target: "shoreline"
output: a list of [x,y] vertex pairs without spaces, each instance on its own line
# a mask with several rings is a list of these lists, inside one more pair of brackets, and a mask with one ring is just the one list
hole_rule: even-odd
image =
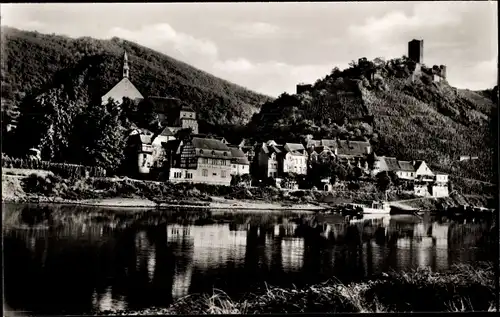
[[193,294],[177,299],[165,308],[148,308],[140,310],[112,310],[95,312],[96,315],[125,315],[129,314],[148,315],[192,315],[215,314],[242,314],[335,313],[418,312],[436,311],[441,312],[485,311],[492,312],[497,311],[494,277],[495,272],[493,264],[488,262],[481,262],[476,265],[466,264],[459,264],[444,272],[434,272],[427,268],[419,268],[402,272],[393,272],[383,273],[362,281],[344,284],[334,279],[310,286],[284,288],[265,285],[254,292],[249,293],[241,299],[232,298],[222,291],[214,289],[213,293]]
[[[2,203],[11,203],[55,204],[81,206],[108,208],[112,209],[153,210],[172,208],[197,209],[218,210],[228,210],[263,211],[301,211],[310,213],[328,209],[324,207],[312,205],[299,204],[291,206],[283,206],[279,203],[256,202],[252,202],[241,200],[229,200],[217,197],[215,202],[209,202],[208,205],[162,203],[158,204],[150,200],[142,198],[112,198],[98,199],[80,200],[54,199],[43,196],[34,196],[20,199],[6,198],[2,197]],[[200,201],[192,201],[195,203],[203,203]]]

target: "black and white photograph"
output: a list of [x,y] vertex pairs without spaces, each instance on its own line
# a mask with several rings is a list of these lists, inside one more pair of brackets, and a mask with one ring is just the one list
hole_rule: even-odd
[[0,5],[1,43],[2,300],[4,316],[224,315],[346,313],[419,313],[498,312],[499,308],[498,71],[498,1],[340,1],[336,2],[4,3]]

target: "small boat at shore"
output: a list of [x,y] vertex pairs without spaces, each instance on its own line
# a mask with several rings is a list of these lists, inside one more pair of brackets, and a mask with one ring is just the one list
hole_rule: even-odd
[[370,215],[375,214],[390,214],[391,210],[390,206],[387,202],[381,201],[373,201],[370,207],[366,206],[362,206],[362,213]]

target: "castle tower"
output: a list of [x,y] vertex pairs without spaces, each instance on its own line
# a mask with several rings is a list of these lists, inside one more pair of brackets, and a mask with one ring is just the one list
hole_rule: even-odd
[[129,74],[128,57],[126,51],[124,54],[123,75],[123,78],[129,78]]
[[423,40],[417,40],[415,39],[409,42],[408,43],[408,55],[409,59],[419,64],[423,64]]

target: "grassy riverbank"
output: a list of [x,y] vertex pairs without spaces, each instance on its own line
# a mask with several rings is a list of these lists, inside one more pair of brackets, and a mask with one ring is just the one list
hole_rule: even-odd
[[[6,169],[2,175],[2,202],[66,203],[93,206],[101,206],[123,208],[145,208],[187,206],[193,205],[199,207],[218,209],[224,208],[261,210],[266,209],[284,209],[288,208],[314,210],[330,206],[335,204],[353,202],[360,203],[368,201],[385,199],[385,194],[378,191],[374,185],[368,182],[359,184],[359,188],[347,190],[335,189],[330,192],[310,190],[288,191],[270,187],[255,187],[247,188],[231,186],[222,186],[202,184],[175,184],[162,182],[144,181],[125,178],[106,178],[64,179],[50,172],[42,171],[11,169]],[[456,197],[428,199],[417,199],[412,195],[405,193],[389,192],[387,196],[389,201],[405,201],[409,199],[408,205],[424,210],[437,209],[447,206],[461,205],[464,201],[476,206],[486,207],[491,205],[492,200],[482,197],[476,198]]]
[[[489,263],[483,263],[478,266],[460,265],[445,273],[434,273],[427,269],[422,269],[401,273],[390,273],[373,280],[345,285],[333,280],[324,283],[303,288],[284,289],[276,287],[267,287],[261,291],[246,296],[242,299],[237,301],[233,300],[222,291],[214,290],[213,294],[204,294],[187,296],[177,301],[169,307],[164,309],[150,309],[131,313],[138,314],[163,314],[167,315],[182,314],[234,314],[281,313],[347,312],[423,312],[446,311],[456,312],[469,311],[495,311],[496,307],[495,282],[495,275],[493,265]],[[130,314],[129,310],[117,312],[105,312],[102,314]]]

